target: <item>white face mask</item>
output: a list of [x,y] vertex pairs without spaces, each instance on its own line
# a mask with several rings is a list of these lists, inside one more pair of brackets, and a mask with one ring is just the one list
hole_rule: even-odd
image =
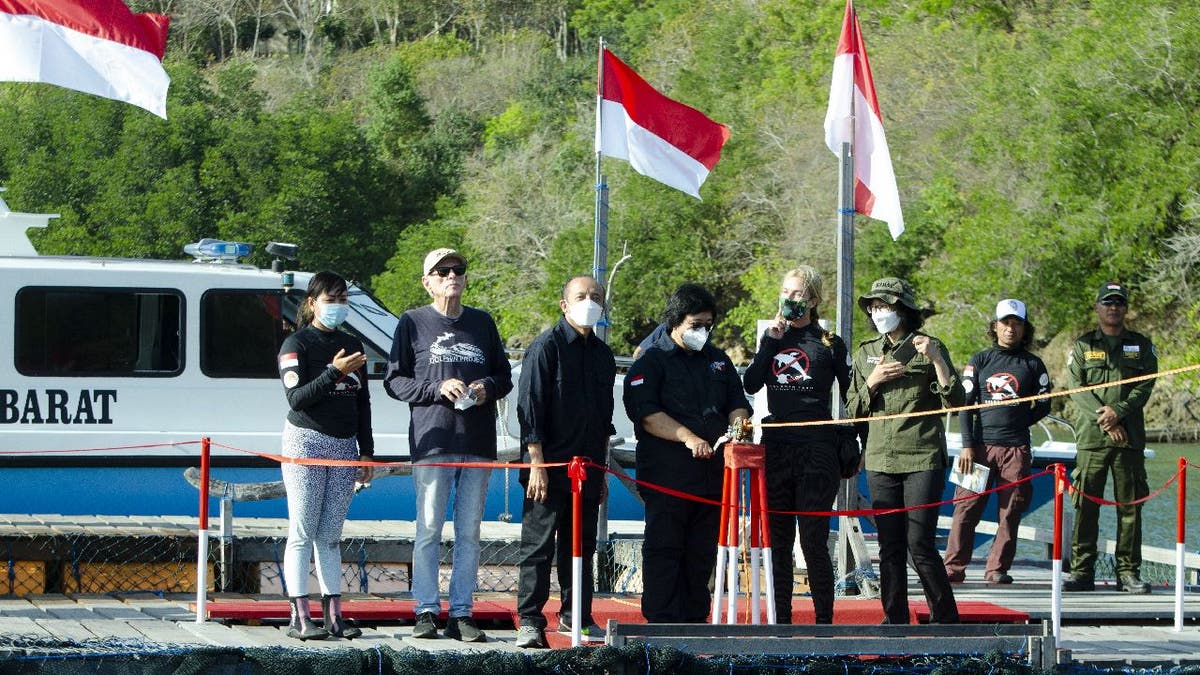
[[706,345],[709,335],[709,331],[704,328],[692,328],[683,332],[681,336],[681,340],[685,346],[692,351],[699,351]]
[[589,298],[586,298],[569,306],[567,310],[567,316],[571,322],[580,327],[592,327],[599,321],[603,314],[603,307],[599,304]]
[[888,309],[880,309],[872,312],[871,317],[879,334],[886,334],[890,333],[898,327],[900,323],[900,317],[895,311]]

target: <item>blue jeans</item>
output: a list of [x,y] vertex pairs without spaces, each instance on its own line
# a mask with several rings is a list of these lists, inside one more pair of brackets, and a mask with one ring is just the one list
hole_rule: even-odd
[[423,459],[413,466],[413,476],[416,492],[416,537],[413,550],[412,575],[412,592],[415,602],[414,613],[431,612],[440,615],[439,572],[442,532],[452,489],[454,494],[454,540],[451,579],[449,589],[449,617],[471,617],[480,553],[480,529],[491,469],[422,466],[429,463],[485,462],[489,460],[474,455],[456,454],[440,454]]

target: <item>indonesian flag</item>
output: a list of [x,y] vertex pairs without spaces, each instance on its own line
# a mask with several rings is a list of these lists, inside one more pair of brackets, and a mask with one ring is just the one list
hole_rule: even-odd
[[[827,145],[834,154],[840,156],[843,141],[851,141],[854,161],[854,210],[869,217],[885,221],[894,240],[905,230],[899,196],[867,54],[858,19],[851,0],[847,0],[843,26],[835,58],[828,109],[824,124]],[[853,138],[848,138],[847,119],[854,119]]]
[[699,189],[719,159],[721,148],[729,137],[729,130],[693,108],[667,98],[653,88],[628,66],[604,48],[601,57],[601,79],[595,147],[600,155],[626,160],[637,172],[700,199]]
[[43,82],[133,104],[164,118],[169,78],[161,65],[170,17],[156,14],[134,14],[119,0],[0,0],[0,81]]

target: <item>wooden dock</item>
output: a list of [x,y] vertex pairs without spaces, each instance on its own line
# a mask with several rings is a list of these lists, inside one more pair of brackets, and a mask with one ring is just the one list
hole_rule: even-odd
[[[24,641],[61,641],[85,644],[96,641],[126,640],[131,644],[180,648],[210,646],[241,648],[271,646],[316,649],[370,649],[385,645],[394,649],[523,651],[514,646],[516,627],[498,622],[484,626],[490,638],[487,643],[466,645],[450,639],[417,640],[410,637],[411,621],[377,621],[364,626],[364,637],[353,641],[335,640],[300,643],[285,636],[279,622],[195,622],[193,593],[65,593],[0,595],[0,657],[17,652]],[[1200,594],[1194,589],[1185,606],[1185,628],[1180,632],[1173,631],[1173,588],[1158,586],[1149,596],[1131,596],[1101,582],[1094,593],[1064,594],[1062,636],[1057,645],[1060,660],[1103,667],[1152,667],[1160,665],[1200,665]],[[44,516],[0,516],[0,539],[44,533],[67,536],[74,532],[105,530],[125,537],[196,536],[189,519],[176,517],[166,519]],[[981,561],[968,569],[968,582],[953,586],[957,600],[988,602],[1026,614],[1037,623],[1050,617],[1050,567],[1046,562],[1021,565],[1011,570],[1016,583],[1005,586],[983,584]],[[348,522],[346,536],[369,537],[392,546],[412,537],[411,521],[373,522]],[[242,519],[235,523],[235,535],[256,542],[284,534],[286,521]],[[494,523],[487,536],[499,540],[517,536],[519,524]],[[408,599],[404,593],[375,596],[347,593],[346,598]],[[513,595],[477,594],[479,603],[500,599],[511,600]],[[919,601],[922,595],[916,578],[910,579],[910,598]],[[640,524],[609,523],[616,531],[640,530]],[[637,596],[615,596],[615,600],[636,608]],[[798,606],[808,601],[798,596]]]
[[[162,598],[151,595],[47,595],[0,599],[0,658],[26,638],[82,643],[121,639],[151,647],[215,646],[240,648],[270,646],[315,649],[372,649],[383,644],[395,649],[524,651],[514,646],[516,628],[497,624],[487,625],[488,643],[466,645],[450,639],[420,640],[411,638],[411,622],[380,622],[363,627],[364,637],[351,641],[333,639],[300,643],[285,636],[280,623],[195,623],[193,595],[173,594]],[[1147,668],[1162,665],[1200,665],[1200,599],[1189,604],[1188,621],[1182,632],[1174,632],[1170,618],[1145,618],[1170,615],[1170,595],[1158,588],[1156,594],[1137,598],[1106,590],[1066,598],[1064,608],[1072,618],[1063,624],[1059,660],[1095,666]],[[979,599],[998,604],[1019,607],[1035,616],[1041,612],[1044,582],[1019,580],[1010,587],[965,584],[955,588],[959,599]],[[479,602],[486,602],[489,596],[481,594]],[[638,598],[624,598],[634,604]]]

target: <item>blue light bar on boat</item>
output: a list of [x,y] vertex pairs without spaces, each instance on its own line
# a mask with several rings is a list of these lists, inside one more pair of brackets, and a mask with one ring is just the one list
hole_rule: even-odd
[[252,248],[250,244],[242,242],[234,242],[205,238],[196,243],[188,244],[183,247],[184,252],[194,257],[197,262],[237,262],[241,258],[250,255]]

